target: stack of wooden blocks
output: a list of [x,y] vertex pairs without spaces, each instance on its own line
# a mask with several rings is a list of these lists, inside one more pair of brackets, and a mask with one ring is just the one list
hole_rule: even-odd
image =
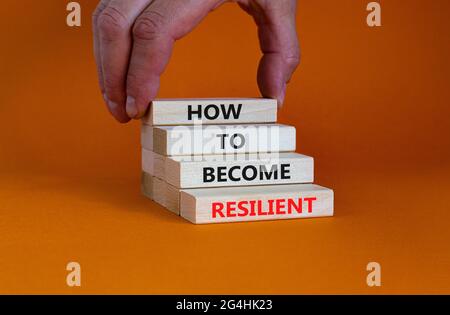
[[296,153],[296,132],[295,127],[277,124],[277,100],[258,98],[246,99],[162,99],[153,101],[148,114],[142,121],[141,137],[142,151],[142,190],[143,194],[178,215],[196,224],[244,221],[285,219],[330,216],[333,216],[333,190],[314,184],[314,162],[312,157]]

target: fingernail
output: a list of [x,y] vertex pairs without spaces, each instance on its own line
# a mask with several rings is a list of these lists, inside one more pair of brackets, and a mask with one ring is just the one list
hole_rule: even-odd
[[135,103],[135,99],[133,97],[129,96],[127,96],[126,105],[126,109],[127,115],[131,118],[135,118],[138,114],[138,110]]
[[109,109],[113,112],[117,109],[118,105],[118,104],[112,101],[108,100],[107,102]]
[[105,94],[107,93],[103,94],[103,97],[109,109],[112,113],[117,109],[118,105],[118,104],[108,99],[107,95]]

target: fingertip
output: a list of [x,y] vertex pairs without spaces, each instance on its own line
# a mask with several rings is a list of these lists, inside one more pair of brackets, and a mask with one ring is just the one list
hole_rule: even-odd
[[284,83],[278,97],[277,98],[278,108],[281,108],[283,105],[285,98],[287,85],[288,84]]
[[117,122],[122,123],[120,124],[125,124],[129,122],[130,120],[130,118],[126,116],[120,115],[122,116],[114,116]]
[[104,101],[107,107],[110,112],[110,113],[114,115],[114,114],[117,110],[118,104],[110,100],[106,93],[104,93],[103,96]]
[[132,119],[141,119],[145,115],[149,104],[145,103],[139,104],[141,103],[137,102],[135,98],[131,96],[127,97],[126,107],[126,111],[128,116]]
[[120,123],[127,123],[130,119],[126,114],[124,108],[117,103],[109,99],[105,92],[104,92],[103,97],[103,98],[111,115]]
[[123,109],[118,108],[114,110],[110,110],[111,115],[115,118],[116,121],[122,124],[124,124],[130,121],[130,118],[128,117]]
[[257,79],[259,88],[263,97],[271,98],[277,100],[278,107],[281,107],[285,99],[286,87],[285,77],[282,71],[282,67],[279,58],[269,54],[262,57],[258,70],[258,74]]

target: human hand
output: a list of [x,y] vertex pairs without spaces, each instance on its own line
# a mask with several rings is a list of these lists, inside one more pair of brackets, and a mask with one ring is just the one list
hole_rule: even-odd
[[[128,122],[131,118],[138,119],[144,115],[150,102],[156,97],[159,88],[160,78],[170,58],[175,41],[189,33],[210,12],[227,1],[221,0],[101,0],[93,15],[94,50],[101,90],[110,112],[121,123]],[[257,79],[261,93],[264,97],[277,98],[279,106],[283,103],[287,84],[300,61],[300,53],[296,31],[296,0],[235,0],[239,6],[253,17],[258,27],[258,34],[263,55],[259,65]]]

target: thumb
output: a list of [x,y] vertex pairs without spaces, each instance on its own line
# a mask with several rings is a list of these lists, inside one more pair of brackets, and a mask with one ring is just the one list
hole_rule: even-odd
[[277,99],[279,106],[283,103],[285,96],[287,84],[298,65],[300,60],[300,51],[296,29],[296,0],[260,1],[248,1],[240,2],[241,7],[253,17],[258,27],[258,34],[263,55],[259,65],[257,78],[259,87],[263,96]]

